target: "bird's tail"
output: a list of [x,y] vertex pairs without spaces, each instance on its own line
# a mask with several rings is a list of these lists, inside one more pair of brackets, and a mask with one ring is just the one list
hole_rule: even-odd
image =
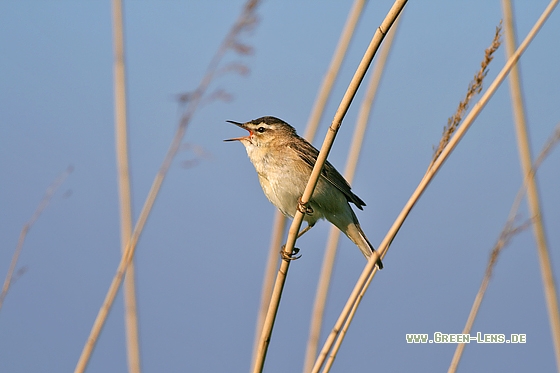
[[[373,245],[369,241],[361,228],[359,223],[356,217],[352,211],[354,222],[343,229],[339,227],[348,237],[351,240],[356,244],[363,254],[368,260],[375,251]],[[380,270],[383,268],[383,264],[380,257],[379,257],[376,263]]]
[[[374,247],[369,241],[358,223],[354,223],[355,228],[358,233],[361,242],[356,242],[349,236],[350,239],[355,242],[360,249],[364,255],[368,260],[375,251]],[[380,256],[376,263],[379,269],[383,269],[383,264]],[[364,245],[364,241],[365,243],[367,245]],[[349,230],[353,228],[349,228]]]

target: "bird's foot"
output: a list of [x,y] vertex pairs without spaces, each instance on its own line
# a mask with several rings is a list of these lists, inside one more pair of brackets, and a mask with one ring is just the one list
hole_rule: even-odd
[[300,213],[309,215],[313,214],[313,209],[307,204],[309,203],[303,203],[301,196],[298,200],[297,208]]
[[285,250],[285,245],[283,245],[280,252],[281,258],[286,261],[290,261],[299,259],[302,256],[300,255],[296,255],[299,253],[300,249],[294,247],[292,253],[287,253]]

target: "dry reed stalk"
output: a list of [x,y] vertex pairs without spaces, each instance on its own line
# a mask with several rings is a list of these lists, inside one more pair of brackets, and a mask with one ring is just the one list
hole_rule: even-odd
[[[130,177],[128,157],[127,122],[126,81],[123,27],[123,13],[121,0],[113,0],[113,27],[114,49],[114,80],[115,102],[115,136],[119,192],[121,243],[121,252],[124,253],[132,232],[132,219],[131,196]],[[134,262],[132,261],[126,271],[124,282],[124,311],[127,351],[128,370],[132,373],[140,373],[140,354],[135,279],[135,271]]]
[[[560,372],[560,315],[556,288],[545,231],[542,218],[537,182],[532,169],[531,151],[529,142],[519,75],[517,64],[510,75],[510,86],[520,161],[523,174],[527,176],[527,199],[531,215],[534,222],[533,228],[537,249],[549,319],[558,371]],[[511,2],[506,0],[502,0],[502,5],[506,22],[506,51],[508,56],[514,52],[516,45],[516,38],[514,28],[513,12]]]
[[[325,107],[335,81],[357,24],[367,0],[355,0],[349,13],[347,19],[326,74],[324,78],[308,120],[306,130],[303,137],[312,143],[314,138]],[[280,211],[276,211],[273,226],[273,233],[271,239],[261,295],[261,300],[255,333],[252,362],[254,362],[258,350],[257,348],[272,291],[279,258],[278,249],[281,245],[287,220]]]
[[359,295],[354,306],[351,310],[340,331],[339,336],[334,343],[332,348],[327,358],[322,372],[325,373],[329,372],[333,365],[334,361],[342,343],[351,323],[359,305],[364,296],[366,291],[374,277],[375,274],[378,270],[377,266],[372,273],[368,278],[364,286],[363,291]]
[[54,194],[73,170],[73,166],[69,166],[66,170],[55,179],[47,189],[44,196],[40,202],[37,208],[29,220],[23,226],[9,267],[3,286],[2,291],[0,294],[0,311],[4,301],[10,288],[14,275],[15,268],[24,244],[25,239],[29,231],[50,202]]
[[[511,56],[490,86],[457,129],[454,135],[428,170],[398,216],[378,248],[379,256],[384,259],[389,247],[411,210],[444,162],[462,138],[471,125],[505,78],[511,68],[519,59],[554,9],[559,0],[552,0],[548,5],[515,53]],[[349,315],[357,305],[357,301],[367,289],[369,279],[377,272],[375,262],[378,256],[372,256],[360,276],[348,300],[335,324],[320,353],[312,372],[319,372],[340,331]]]
[[[496,30],[494,38],[490,47],[485,50],[485,55],[480,69],[475,76],[472,82],[469,84],[467,96],[459,105],[459,107],[453,117],[449,118],[448,124],[445,128],[437,151],[429,167],[433,164],[433,162],[441,152],[449,140],[456,129],[469,104],[470,100],[473,96],[481,91],[483,81],[487,74],[487,69],[489,64],[493,58],[493,54],[498,48],[500,44],[500,25]],[[328,354],[328,358],[325,356],[326,361],[323,369],[323,373],[329,372],[332,365],[349,327],[352,321],[358,306],[378,269],[374,269],[361,290],[357,299],[350,311],[348,316],[344,322],[336,339],[333,343],[333,347]]]
[[[508,218],[496,244],[491,251],[485,274],[472,306],[464,328],[461,334],[470,334],[471,330],[485,294],[498,258],[504,248],[514,236],[535,222],[534,216],[530,219],[522,224],[516,226],[515,223],[519,208],[531,179],[533,178],[541,164],[560,141],[560,124],[559,122],[554,131],[541,151],[535,162],[532,166],[529,173],[524,177],[522,184],[515,198],[509,213]],[[459,343],[457,346],[447,373],[455,373],[465,348],[465,343]],[[507,20],[505,23],[507,29]]]
[[265,267],[265,271],[261,293],[260,303],[255,330],[255,333],[253,343],[253,350],[251,362],[251,371],[254,371],[254,365],[258,351],[258,343],[262,332],[262,328],[266,315],[274,284],[275,275],[278,265],[278,249],[281,245],[284,235],[287,219],[279,210],[275,211],[272,232],[269,248],[267,262]]
[[[351,143],[344,174],[347,181],[352,184],[360,154],[366,129],[369,121],[371,109],[394,38],[397,31],[401,16],[399,16],[387,36],[387,38],[381,49],[376,63],[373,69],[359,112],[356,126]],[[303,372],[310,372],[316,359],[319,339],[331,276],[338,245],[338,240],[340,236],[340,230],[333,226],[330,230],[319,280],[311,318],[311,322]]]
[[318,93],[317,97],[307,122],[307,126],[304,134],[304,138],[311,142],[314,138],[319,124],[322,118],[326,104],[329,98],[343,61],[346,55],[347,50],[361,15],[368,0],[355,0],[349,13],[328,69]]
[[[376,31],[353,77],[341,102],[327,133],[301,200],[302,206],[308,202],[316,185],[322,169],[335,138],[337,132],[361,83],[378,48],[397,17],[405,6],[407,0],[396,0],[382,24]],[[262,372],[269,343],[283,288],[289,267],[290,260],[283,260],[279,269],[259,344],[259,350],[253,372]],[[287,241],[284,250],[287,255],[292,255],[297,235],[303,220],[303,213],[297,210],[289,230]],[[379,257],[376,251],[369,260],[375,262]]]
[[216,75],[220,73],[219,67],[224,55],[231,50],[241,54],[250,54],[250,47],[240,43],[237,39],[241,33],[254,25],[257,22],[255,12],[260,0],[249,0],[244,6],[242,13],[239,17],[213,57],[201,82],[193,93],[183,95],[187,106],[180,120],[179,125],[165,157],[153,182],[138,219],[109,288],[103,303],[99,311],[75,368],[75,373],[84,372],[101,331],[115,298],[127,268],[133,258],[138,240],[147,220],[165,177],[180,146],[188,125],[197,109],[202,103],[209,86]]
[[[485,50],[485,57],[482,62],[480,70],[475,75],[473,80],[469,85],[465,99],[460,103],[455,114],[448,119],[448,124],[444,129],[442,137],[433,157],[432,162],[429,167],[432,165],[448,142],[453,133],[461,121],[463,115],[468,107],[470,101],[475,94],[479,94],[483,87],[482,83],[488,72],[488,66],[492,59],[495,52],[501,44],[501,33],[502,21],[496,29],[495,36],[492,44],[489,48]],[[460,351],[462,353],[463,344],[458,344],[461,346],[455,351]],[[460,359],[460,353],[458,356]]]

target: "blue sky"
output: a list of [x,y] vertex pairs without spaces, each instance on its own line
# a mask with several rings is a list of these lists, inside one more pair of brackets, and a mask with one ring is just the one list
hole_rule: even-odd
[[[0,314],[0,372],[72,371],[119,262],[120,240],[114,142],[111,6],[109,1],[1,1],[0,6],[0,239],[0,275],[5,276],[21,229],[36,208],[50,182],[70,164],[75,169],[28,234],[18,266],[27,270],[12,286]],[[249,370],[255,322],[274,211],[262,192],[242,145],[221,140],[241,134],[225,120],[246,121],[265,115],[279,116],[302,132],[352,2],[281,2],[265,1],[258,10],[259,24],[243,40],[255,49],[253,56],[227,56],[228,61],[242,61],[250,70],[249,76],[226,75],[211,86],[231,93],[232,102],[212,102],[197,111],[183,141],[190,145],[176,157],[139,243],[136,257],[143,371],[239,372]],[[486,266],[488,255],[504,224],[521,181],[508,84],[503,84],[434,180],[401,229],[360,308],[333,368],[339,371],[443,371],[449,366],[455,345],[406,345],[405,333],[461,332]],[[357,217],[374,246],[380,242],[423,175],[449,116],[454,112],[491,41],[501,17],[500,1],[411,2],[407,5],[374,106],[353,189],[368,205]],[[139,212],[175,130],[180,112],[174,96],[196,88],[211,58],[242,8],[242,1],[124,1],[130,153],[135,217]],[[460,366],[465,371],[553,371],[555,364],[535,245],[530,229],[516,236],[500,258],[473,333],[527,333],[526,345],[468,345]],[[313,298],[329,224],[323,221],[297,243],[304,256],[291,266],[266,365],[266,372],[301,371]],[[556,10],[520,60],[533,155],[538,152],[560,119],[560,15]],[[382,1],[367,4],[314,143],[319,146],[357,64],[392,2]],[[560,271],[558,248],[560,244],[559,151],[554,151],[540,169],[538,179],[554,270]],[[119,295],[92,358],[88,372],[126,371],[122,299]],[[323,335],[330,330],[365,262],[350,240],[341,239]],[[364,89],[361,89],[343,124],[329,160],[341,170]],[[515,4],[518,38],[524,37],[547,5],[547,1],[519,1]],[[490,67],[486,87],[504,64],[504,48],[500,49]],[[191,149],[203,149],[196,167],[182,167],[198,155]],[[526,206],[521,207],[520,220],[528,218]]]

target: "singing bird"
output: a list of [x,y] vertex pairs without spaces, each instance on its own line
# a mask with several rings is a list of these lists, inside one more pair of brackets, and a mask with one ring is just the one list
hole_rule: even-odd
[[[244,123],[226,121],[249,131],[248,136],[229,139],[223,141],[240,141],[245,147],[249,158],[256,169],[261,186],[265,195],[285,216],[293,218],[296,211],[301,206],[300,201],[319,153],[315,147],[297,134],[295,128],[282,120],[271,116],[266,116]],[[350,202],[362,210],[365,203],[351,191],[350,185],[331,163],[326,161],[313,194],[306,206],[303,220],[309,225],[299,233],[298,237],[313,227],[318,220],[326,219],[347,235],[349,239],[356,244],[367,259],[372,255],[374,249],[361,228],[357,218],[351,207]],[[383,264],[379,258],[376,265],[382,270]]]

